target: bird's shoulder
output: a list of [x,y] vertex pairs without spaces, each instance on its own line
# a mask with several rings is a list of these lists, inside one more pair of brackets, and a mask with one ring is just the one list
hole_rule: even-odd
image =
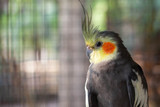
[[137,81],[139,76],[140,79],[141,77],[142,84],[144,89],[147,89],[148,85],[147,87],[146,77],[145,79],[144,73],[140,65],[133,61],[131,64],[131,70],[129,75],[129,79],[133,81]]
[[133,62],[131,64],[131,70],[128,75],[127,81],[128,95],[129,93],[130,102],[133,107],[141,106],[146,107],[148,106],[148,92],[147,83],[142,69],[137,63]]

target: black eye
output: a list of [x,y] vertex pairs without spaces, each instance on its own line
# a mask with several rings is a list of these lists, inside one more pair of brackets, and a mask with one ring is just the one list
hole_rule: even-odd
[[101,47],[103,43],[99,41],[96,43],[96,47]]

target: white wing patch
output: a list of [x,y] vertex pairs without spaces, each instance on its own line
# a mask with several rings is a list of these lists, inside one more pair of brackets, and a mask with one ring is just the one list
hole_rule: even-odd
[[133,81],[135,80],[132,80],[132,83],[134,87],[135,91],[135,96],[134,107],[137,107],[139,104],[139,107],[147,107],[147,98],[148,100],[147,89],[146,91],[143,87],[142,80],[140,76],[137,72],[135,72],[134,68],[133,71],[137,76],[137,80]]
[[87,85],[88,79],[87,77],[85,84],[85,99],[86,107],[90,107],[89,106],[88,93]]

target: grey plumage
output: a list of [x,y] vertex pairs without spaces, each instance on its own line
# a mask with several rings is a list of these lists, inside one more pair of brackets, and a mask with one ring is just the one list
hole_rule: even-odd
[[139,93],[134,91],[137,91],[133,85],[134,80],[135,81],[141,81],[139,80],[138,80],[138,76],[141,77],[142,83],[140,84],[143,88],[141,90],[147,93],[147,85],[143,72],[141,68],[138,64],[134,62],[127,50],[123,44],[122,41],[118,35],[119,34],[109,31],[104,31],[106,32],[102,32],[98,35],[105,36],[111,36],[118,44],[118,52],[119,54],[117,58],[108,62],[104,62],[96,64],[91,64],[89,68],[88,74],[87,76],[88,80],[86,84],[86,87],[88,90],[89,107],[148,107],[148,94],[144,95],[146,101],[143,101],[143,99],[136,99],[137,93]]

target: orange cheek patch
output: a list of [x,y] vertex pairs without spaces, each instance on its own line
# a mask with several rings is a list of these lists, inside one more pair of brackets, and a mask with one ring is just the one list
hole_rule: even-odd
[[105,53],[109,54],[113,53],[116,47],[113,43],[109,42],[104,42],[106,43],[103,43],[102,49],[103,49]]

